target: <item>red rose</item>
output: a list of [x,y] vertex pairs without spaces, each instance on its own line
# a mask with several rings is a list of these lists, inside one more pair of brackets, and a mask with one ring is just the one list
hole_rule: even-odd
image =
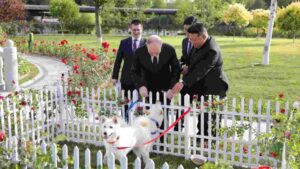
[[198,98],[198,95],[193,95],[193,99],[196,100],[198,100],[199,96]]
[[0,142],[4,141],[6,137],[4,132],[2,132],[4,131],[0,132]]
[[115,49],[114,47],[112,50],[113,53],[116,53],[117,51],[116,47]]
[[243,151],[245,154],[248,153],[248,148],[247,147],[243,147]]
[[103,50],[106,54],[108,52],[108,48],[104,48],[104,50]]
[[207,107],[209,106],[208,102],[204,102],[204,106]]
[[68,42],[67,40],[66,40],[61,40],[60,44],[63,46],[69,43]]
[[284,93],[283,92],[279,94],[278,96],[281,100],[284,96]]
[[285,114],[285,109],[283,108],[279,111],[284,114]]
[[284,137],[290,139],[291,138],[291,134],[290,131],[285,131],[284,133]]
[[62,63],[67,64],[67,59],[66,58],[62,58],[61,61]]
[[274,159],[277,155],[277,153],[275,152],[271,152],[271,155]]
[[80,96],[81,93],[80,90],[77,90],[75,91],[76,95]]
[[98,58],[98,56],[94,54],[88,53],[87,56],[93,61],[97,60]]
[[5,97],[0,95],[0,100],[3,100],[4,98]]
[[72,96],[73,94],[73,93],[70,89],[67,93],[68,96]]
[[85,83],[81,82],[79,84],[82,88],[84,84]]
[[129,103],[130,101],[130,99],[129,98],[125,98],[125,103]]
[[26,106],[27,103],[25,103],[27,102],[23,100],[21,103],[21,104],[23,107]]
[[76,99],[72,99],[72,103],[75,104],[77,103]]
[[102,42],[102,47],[105,48],[109,48],[110,44],[109,43],[105,41],[106,42]]
[[78,70],[80,68],[79,65],[74,65],[73,68],[74,70]]

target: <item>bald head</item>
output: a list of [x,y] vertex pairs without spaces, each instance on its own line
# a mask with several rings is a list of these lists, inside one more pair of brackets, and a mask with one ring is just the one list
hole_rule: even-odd
[[152,35],[148,37],[147,42],[147,47],[148,51],[151,56],[158,56],[160,54],[162,45],[162,40],[159,36],[155,35]]

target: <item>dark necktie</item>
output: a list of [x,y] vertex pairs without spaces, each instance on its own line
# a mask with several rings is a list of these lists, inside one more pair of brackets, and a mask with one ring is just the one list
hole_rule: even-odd
[[137,39],[134,39],[133,44],[133,51],[134,53],[137,48]]
[[157,57],[153,57],[153,68],[156,73],[158,69],[158,62]]

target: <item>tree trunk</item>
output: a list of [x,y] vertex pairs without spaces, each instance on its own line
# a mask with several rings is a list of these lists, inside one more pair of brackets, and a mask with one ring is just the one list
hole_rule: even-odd
[[266,39],[263,52],[263,62],[261,62],[265,65],[268,65],[269,63],[269,58],[270,48],[272,36],[273,29],[276,13],[277,4],[277,0],[271,0],[270,12],[268,24],[268,31],[266,37]]
[[98,3],[96,3],[95,6],[95,15],[96,19],[95,17],[96,23],[96,32],[97,42],[101,42],[102,44],[102,32],[100,23],[99,18],[100,11],[100,7]]

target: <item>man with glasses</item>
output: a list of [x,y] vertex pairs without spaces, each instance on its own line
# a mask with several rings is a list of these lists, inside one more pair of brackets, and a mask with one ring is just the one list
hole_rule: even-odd
[[[117,53],[116,58],[114,64],[112,76],[112,81],[114,85],[117,83],[119,75],[119,71],[123,60],[124,62],[120,79],[121,85],[121,90],[122,88],[125,92],[125,97],[129,96],[128,95],[128,91],[132,92],[135,88],[130,74],[130,70],[134,59],[134,54],[136,50],[140,47],[145,45],[146,41],[142,36],[143,27],[141,21],[137,19],[135,19],[131,21],[130,27],[131,33],[131,37],[121,40]],[[125,114],[125,117],[128,122],[128,116],[129,115]],[[125,106],[125,112],[127,112],[127,106]]]

